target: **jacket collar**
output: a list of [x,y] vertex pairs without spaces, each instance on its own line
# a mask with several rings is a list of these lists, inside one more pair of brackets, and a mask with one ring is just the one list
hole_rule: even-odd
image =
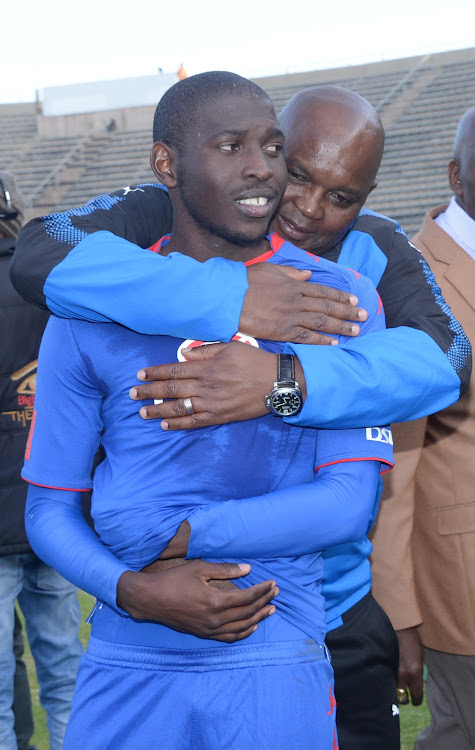
[[435,259],[445,264],[444,276],[458,291],[473,309],[475,309],[475,261],[440,227],[433,220],[446,209],[447,205],[443,205],[432,209],[427,213],[420,231],[420,238],[427,246]]

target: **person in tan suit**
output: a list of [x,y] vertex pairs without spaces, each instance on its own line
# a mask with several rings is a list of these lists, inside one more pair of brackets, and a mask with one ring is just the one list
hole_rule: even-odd
[[[475,747],[475,444],[475,390],[473,386],[456,404],[428,418],[395,426],[396,467],[386,486],[373,542],[373,594],[388,614],[397,633],[400,647],[398,685],[401,702],[408,702],[408,688],[415,706],[422,701],[423,688],[422,677],[423,659],[428,668],[427,697],[432,717],[430,726],[418,736],[415,746],[417,750],[467,750]],[[450,186],[454,194],[448,206],[440,206],[429,211],[420,230],[412,240],[428,261],[445,298],[471,340],[475,339],[475,106],[461,118],[456,133],[454,155],[448,169]]]

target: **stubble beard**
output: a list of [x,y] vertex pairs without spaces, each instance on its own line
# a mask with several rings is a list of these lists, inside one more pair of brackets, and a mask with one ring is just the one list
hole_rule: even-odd
[[243,231],[234,231],[229,227],[216,224],[209,219],[203,216],[196,210],[194,201],[195,191],[187,189],[182,180],[181,185],[181,198],[184,206],[189,214],[198,226],[206,232],[240,248],[245,247],[251,248],[260,244],[265,239],[274,216],[270,220],[265,230],[257,237],[253,236],[249,236]]

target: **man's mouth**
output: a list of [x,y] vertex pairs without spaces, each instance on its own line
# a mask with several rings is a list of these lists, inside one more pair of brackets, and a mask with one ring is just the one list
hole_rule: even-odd
[[264,191],[261,194],[257,189],[241,194],[235,201],[241,211],[243,211],[246,215],[258,218],[262,218],[270,216],[274,210],[276,194],[268,190]]
[[243,199],[236,201],[242,205],[246,205],[261,206],[267,205],[268,201],[268,198],[261,196],[260,197]]
[[277,217],[283,232],[294,239],[298,240],[302,240],[306,239],[316,233],[306,229],[305,229],[286,219],[279,213]]

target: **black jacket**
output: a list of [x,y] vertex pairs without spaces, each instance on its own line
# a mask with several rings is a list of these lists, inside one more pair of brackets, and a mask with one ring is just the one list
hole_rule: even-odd
[[24,529],[24,514],[27,486],[20,476],[30,426],[33,414],[36,379],[36,369],[39,347],[49,314],[25,302],[14,289],[9,279],[8,269],[15,243],[13,239],[0,238],[0,411],[0,556],[31,552]]

